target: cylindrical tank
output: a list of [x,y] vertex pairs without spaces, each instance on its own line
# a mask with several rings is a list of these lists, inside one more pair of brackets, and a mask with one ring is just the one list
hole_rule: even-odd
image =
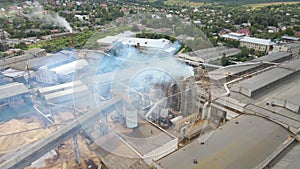
[[184,118],[182,116],[178,116],[172,119],[171,120],[172,123],[174,124],[180,120]]
[[163,118],[168,118],[169,113],[168,109],[163,109],[160,114],[160,117]]
[[211,114],[210,116],[211,112],[211,107],[209,102],[206,102],[203,107],[201,120],[207,119],[211,119],[210,118]]
[[128,128],[130,128],[130,129],[134,128],[138,126],[138,118],[137,111],[135,110],[126,110],[125,116],[127,129]]

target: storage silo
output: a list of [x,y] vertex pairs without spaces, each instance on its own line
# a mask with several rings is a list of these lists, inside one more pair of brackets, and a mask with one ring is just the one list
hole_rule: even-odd
[[138,126],[138,117],[137,110],[136,110],[133,108],[129,108],[127,107],[125,114],[126,124],[127,128],[131,128],[130,129],[134,128]]

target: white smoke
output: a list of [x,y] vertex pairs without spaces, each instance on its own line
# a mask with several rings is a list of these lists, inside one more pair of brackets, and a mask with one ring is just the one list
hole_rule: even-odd
[[33,20],[37,19],[44,22],[48,24],[50,24],[64,28],[65,28],[70,32],[72,33],[73,32],[72,28],[68,22],[67,23],[66,19],[58,15],[57,13],[45,11],[41,5],[40,6],[39,2],[35,1],[31,7],[32,8],[32,12],[26,15],[25,16]]

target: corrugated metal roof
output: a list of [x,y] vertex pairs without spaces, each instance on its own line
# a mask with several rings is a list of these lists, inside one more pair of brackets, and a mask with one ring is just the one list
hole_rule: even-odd
[[68,75],[75,72],[77,70],[79,70],[87,66],[88,66],[88,62],[86,60],[82,59],[78,60],[62,65],[59,66],[51,69],[49,70],[56,72],[58,74],[64,75]]
[[11,83],[3,85],[0,86],[0,99],[8,99],[8,98],[22,94],[28,93],[29,91],[27,87],[23,84],[22,83],[14,82],[15,83]]
[[300,38],[290,36],[284,35],[286,36],[282,36],[282,39],[286,39],[295,41],[299,41],[300,39]]
[[295,71],[299,71],[300,69],[300,59],[295,59],[297,60],[292,60],[281,66],[284,67],[289,68],[295,70]]
[[30,72],[26,71],[22,71],[14,69],[9,68],[9,69],[6,70],[2,72],[3,75],[7,77],[13,78],[17,78],[27,76],[29,76],[29,74],[33,74],[33,71],[28,71]]
[[83,92],[88,90],[88,87],[86,86],[81,86],[73,88],[67,90],[55,92],[56,93],[45,94],[44,97],[47,101],[51,101],[52,100],[61,98],[62,99],[67,99],[64,97],[71,97],[77,93]]
[[65,90],[70,89],[74,87],[76,87],[82,85],[82,82],[78,80],[79,81],[68,82],[70,83],[65,83],[53,86],[46,87],[39,89],[39,93],[44,94],[45,94],[57,91]]
[[[251,65],[252,62],[262,62],[264,61],[269,62],[273,62],[278,63],[288,59],[291,58],[292,55],[290,53],[286,52],[277,52],[275,53],[274,53],[260,57],[261,58],[254,59],[249,62],[245,62],[244,64],[239,65],[235,65],[227,66],[223,68],[219,69],[209,72],[209,77],[211,80],[218,81],[224,80],[229,76],[231,75],[232,76],[243,74],[243,73],[255,68],[261,66],[261,64],[253,64]],[[247,63],[250,63],[248,66]]]
[[255,44],[265,45],[268,46],[276,44],[269,39],[263,39],[251,37],[245,37],[241,39],[240,42],[254,43]]
[[[295,72],[290,70],[279,68],[275,68],[270,70],[269,70],[252,77],[243,81],[236,85],[234,85],[234,88],[239,88],[242,93],[248,95],[249,97],[251,96],[246,93],[243,93],[244,89],[245,89],[251,93],[252,93],[275,82],[276,82],[290,75]],[[252,94],[251,95],[252,97]]]
[[279,160],[275,165],[270,168],[272,169],[298,169],[300,165],[300,143],[298,143]]
[[15,63],[17,64],[10,67],[20,70],[26,70],[27,64],[29,69],[37,70],[38,69],[41,67],[46,66],[50,67],[51,66],[60,64],[68,62],[74,61],[77,56],[76,52],[64,50],[57,53],[51,54],[53,55],[43,57],[30,59],[23,62]]
[[[235,169],[251,169],[256,167],[262,163],[266,158],[281,148],[281,146],[285,145],[289,137],[288,137],[290,133],[285,129],[279,125],[260,117],[254,116],[243,115],[235,119],[230,121],[216,130],[208,140],[204,144],[200,144],[199,139],[196,140],[175,152],[163,158],[157,162],[164,168],[180,169],[201,168],[218,169],[222,168]],[[194,159],[197,159],[197,164],[193,163]]]
[[244,72],[248,71],[257,67],[261,65],[262,64],[252,64],[248,65],[242,64],[244,65],[235,65],[229,66],[212,71],[208,73],[210,79],[216,81],[225,80],[226,77],[231,76],[239,75],[243,73]]
[[257,62],[262,61],[273,62],[277,63],[279,62],[286,57],[291,58],[292,54],[287,52],[276,52],[274,53],[260,57],[256,59],[251,60],[251,62]]

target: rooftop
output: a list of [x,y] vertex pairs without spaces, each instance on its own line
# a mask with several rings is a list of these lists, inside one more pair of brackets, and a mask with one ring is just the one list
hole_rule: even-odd
[[300,59],[294,59],[296,60],[292,60],[288,62],[287,63],[282,65],[282,67],[288,68],[294,70],[295,71],[299,71],[300,69]]
[[84,85],[83,85],[81,86],[80,86],[73,88],[61,91],[53,92],[54,93],[45,94],[44,97],[46,100],[47,101],[53,103],[61,102],[67,100],[71,100],[75,98],[77,94],[84,93],[87,91],[88,91],[88,87]]
[[76,57],[76,52],[72,51],[64,50],[53,54],[52,55],[38,58],[34,58],[26,59],[26,61],[16,63],[16,64],[11,67],[20,70],[26,70],[28,64],[28,69],[33,70],[31,69],[36,70],[43,66],[51,66],[60,64],[68,62],[74,61]]
[[29,92],[28,88],[23,84],[22,83],[14,82],[15,83],[11,83],[3,85],[0,86],[0,99],[7,99],[13,96],[18,96],[16,95],[24,94]]
[[244,64],[240,65],[235,65],[227,66],[223,68],[218,69],[213,71],[210,71],[208,74],[210,79],[216,81],[224,80],[229,76],[238,76],[242,74],[247,71],[251,71],[250,70],[257,67],[261,65],[262,64],[249,64],[247,65]]
[[71,89],[75,87],[83,85],[81,81],[72,81],[74,82],[65,83],[53,86],[52,86],[41,88],[38,90],[40,92],[38,93],[45,94],[58,91],[64,90]]
[[223,56],[224,52],[225,53],[227,57],[240,53],[240,49],[235,48],[231,48],[223,46],[219,47],[216,47],[204,49],[199,50],[187,53],[188,54],[179,54],[178,57],[180,57],[188,59],[193,61],[202,62],[207,62],[219,59]]
[[128,39],[123,39],[119,41],[124,45],[127,45],[134,46],[138,44],[142,47],[151,48],[155,48],[164,49],[169,46],[171,42],[169,40],[165,39],[154,39],[138,38],[126,38]]
[[12,78],[18,78],[20,77],[29,76],[29,74],[33,74],[33,71],[28,71],[30,72],[26,71],[22,71],[10,68],[5,70],[1,73],[4,75],[4,76]]
[[241,39],[240,42],[244,42],[257,44],[269,46],[271,45],[275,45],[276,44],[269,39],[263,39],[251,37],[245,37]]
[[[243,115],[235,119],[228,122],[223,126],[217,129],[207,141],[203,145],[199,143],[198,139],[195,140],[181,149],[157,161],[158,164],[165,168],[179,169],[184,168],[188,169],[191,168],[208,168],[212,169],[227,168],[241,168],[246,169],[255,168],[263,163],[266,158],[271,155],[285,145],[289,139],[289,132],[279,125],[262,118],[255,116]],[[193,160],[196,159],[198,163],[194,164]]]
[[251,62],[259,62],[263,61],[268,62],[273,62],[278,63],[282,61],[283,60],[285,60],[285,58],[291,58],[292,54],[288,52],[274,52],[274,53],[267,55],[251,60]]
[[277,161],[274,166],[270,167],[272,169],[295,169],[299,167],[300,165],[300,160],[299,162],[300,156],[300,143],[298,143],[292,147],[287,153],[282,156],[282,158]]
[[289,36],[286,35],[282,36],[282,39],[284,39],[296,41],[300,41],[300,38]]
[[57,74],[66,75],[73,73],[77,70],[83,69],[84,67],[88,66],[88,62],[87,61],[83,59],[80,59],[63,65],[61,65],[57,67],[50,69],[52,71],[56,72]]
[[[286,77],[292,74],[293,72],[293,71],[286,69],[279,68],[276,68],[269,70],[252,77],[243,81],[236,85],[234,86],[237,87],[238,87],[240,92],[249,96],[250,97],[252,97],[252,93],[269,85]],[[245,93],[244,91],[246,91],[250,92],[250,95]]]
[[222,35],[223,38],[227,38],[237,40],[239,40],[245,37],[246,35],[243,33],[233,33],[233,32],[228,34]]

